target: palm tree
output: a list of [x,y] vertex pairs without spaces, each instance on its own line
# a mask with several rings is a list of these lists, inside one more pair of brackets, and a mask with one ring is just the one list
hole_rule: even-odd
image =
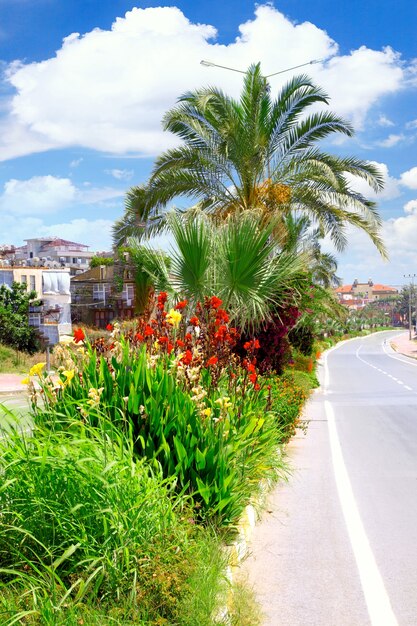
[[[187,197],[201,209],[218,218],[232,213],[255,209],[260,211],[266,221],[296,210],[306,215],[325,233],[329,233],[338,251],[347,245],[346,226],[353,225],[365,231],[384,257],[387,253],[379,234],[381,221],[374,203],[351,187],[347,174],[362,178],[377,192],[384,186],[381,175],[374,165],[353,157],[341,157],[325,153],[317,147],[317,142],[339,132],[352,137],[353,130],[350,124],[328,111],[307,114],[309,108],[328,103],[328,96],[305,75],[294,77],[284,86],[274,101],[271,97],[270,88],[258,64],[250,67],[245,76],[242,93],[238,102],[212,86],[180,96],[178,105],[166,113],[163,122],[165,128],[182,140],[181,145],[165,152],[156,161],[145,197],[139,188],[140,220],[144,219],[154,233],[155,225],[151,220],[160,219],[168,203],[178,196]],[[160,229],[163,225],[163,220],[156,223]],[[134,188],[131,192],[131,201],[136,193]]]
[[132,259],[139,274],[148,277],[156,290],[169,291],[172,301],[186,297],[192,305],[208,296],[215,295],[221,298],[233,321],[242,329],[254,329],[270,318],[280,307],[297,302],[300,293],[309,277],[305,273],[306,261],[305,256],[285,252],[277,252],[276,242],[270,237],[275,225],[272,219],[266,226],[260,217],[248,212],[238,217],[233,215],[220,224],[216,224],[203,213],[190,217],[175,213],[168,214],[167,221],[174,243],[169,271],[166,265],[166,255],[153,249],[134,238],[129,240]]
[[320,240],[324,235],[319,228],[313,228],[311,220],[307,215],[298,215],[294,212],[290,212],[283,220],[284,230],[284,235],[283,250],[297,254],[308,252],[309,268],[313,282],[327,289],[334,288],[341,285],[341,279],[337,275],[337,259],[330,253],[323,253],[321,249]]

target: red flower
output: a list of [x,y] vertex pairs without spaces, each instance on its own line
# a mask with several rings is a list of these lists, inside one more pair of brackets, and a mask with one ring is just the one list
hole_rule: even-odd
[[83,330],[80,328],[74,330],[74,337],[75,343],[77,343],[84,340],[85,339],[85,335]]
[[111,331],[113,331],[114,328],[112,324],[109,323],[108,325],[107,323],[106,330]]
[[189,365],[192,361],[193,357],[192,353],[190,350],[186,350],[185,354],[184,355],[181,360],[185,365]]
[[216,364],[218,361],[218,357],[214,356],[213,356],[209,358],[206,364],[207,366],[211,366]]
[[255,365],[252,363],[251,363],[247,366],[247,370],[250,372],[255,372]]
[[182,340],[178,339],[176,341],[177,346],[182,348],[185,347],[185,343]]
[[163,336],[159,338],[158,341],[161,345],[165,343],[168,343],[168,337],[164,336]]
[[209,303],[212,308],[217,309],[222,305],[223,301],[219,298],[216,296],[212,296],[209,301]]
[[260,390],[260,386],[257,382],[254,386],[255,391],[259,391]]
[[192,339],[192,335],[189,333],[188,332],[185,336],[185,340],[187,341],[191,341]]
[[177,310],[181,310],[185,308],[187,306],[188,302],[187,300],[184,300],[177,303],[174,308]]
[[216,314],[216,322],[215,320],[216,325],[222,324],[220,323],[222,322],[227,323],[229,320],[229,316],[226,311],[222,309],[218,309],[217,313]]
[[168,342],[167,345],[167,353],[170,354],[171,354],[172,351],[174,346],[173,345],[172,343]]
[[252,373],[249,375],[249,379],[255,386],[255,384],[257,380],[257,375],[256,373]]
[[243,346],[245,350],[249,351],[250,350],[260,349],[260,343],[258,339],[255,339],[250,341],[245,342],[244,346]]
[[144,331],[144,335],[147,336],[151,336],[155,334],[155,332],[153,328],[152,328],[148,325],[147,324]]
[[224,325],[220,325],[216,333],[214,334],[214,338],[220,341],[222,341],[226,339],[227,337],[227,327]]
[[160,292],[158,296],[158,303],[160,303],[164,304],[167,300],[167,293],[165,292]]
[[144,338],[142,334],[138,333],[136,333],[134,337],[135,339],[135,340],[139,341],[143,341]]
[[200,324],[200,323],[199,319],[195,316],[193,316],[190,320],[190,324],[194,326],[199,326]]

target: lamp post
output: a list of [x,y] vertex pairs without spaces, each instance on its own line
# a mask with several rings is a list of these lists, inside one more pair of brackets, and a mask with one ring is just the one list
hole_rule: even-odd
[[[310,65],[316,64],[322,62],[324,59],[315,59],[308,62],[282,70],[275,72],[264,77],[266,79],[289,71]],[[206,67],[216,67],[244,74],[246,74],[246,71],[221,65],[207,60],[201,60],[200,64]]]
[[[404,278],[408,278],[410,279],[409,290],[409,296],[408,300],[409,308],[409,340],[413,339],[412,338],[412,312],[411,299],[414,292],[414,279],[417,275],[414,273],[412,274],[404,275],[403,274]],[[416,307],[416,315],[417,313],[417,305]]]

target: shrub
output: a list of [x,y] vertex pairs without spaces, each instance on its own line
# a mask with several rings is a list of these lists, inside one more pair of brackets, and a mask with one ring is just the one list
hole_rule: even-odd
[[39,338],[34,328],[29,326],[28,319],[29,304],[37,295],[35,291],[27,292],[26,284],[13,283],[11,289],[3,284],[0,288],[0,336],[2,343],[17,350],[33,354],[40,348]]
[[[59,349],[66,368],[57,382],[44,377],[43,386],[46,403],[45,407],[34,406],[37,421],[53,424],[57,413],[66,416],[68,421],[78,420],[80,415],[95,426],[96,409],[102,411],[115,426],[132,434],[136,455],[160,462],[165,477],[176,477],[178,490],[191,494],[202,518],[210,518],[220,524],[229,524],[239,517],[262,476],[276,473],[279,434],[269,404],[268,391],[261,384],[254,364],[258,343],[253,341],[246,344],[246,357],[240,362],[231,352],[237,332],[228,326],[228,314],[220,308],[221,300],[212,297],[185,323],[179,310],[184,310],[186,303],[180,303],[168,313],[164,310],[165,296],[159,295],[155,323],[140,322],[137,332],[130,330],[124,337],[116,324],[109,339],[103,338],[77,351]],[[84,337],[83,331],[75,331],[77,340]]]
[[300,384],[295,372],[287,371],[282,377],[271,377],[269,381],[271,400],[271,406],[275,415],[276,421],[282,437],[284,441],[288,441],[295,433],[300,421],[300,417],[301,411],[312,387],[310,384],[306,390],[305,381]]

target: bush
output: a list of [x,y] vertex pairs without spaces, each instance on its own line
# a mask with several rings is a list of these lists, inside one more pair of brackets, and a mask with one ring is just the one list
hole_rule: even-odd
[[280,430],[283,440],[287,441],[295,434],[296,430],[300,423],[300,415],[303,407],[312,387],[311,383],[307,387],[305,379],[301,382],[298,377],[298,373],[287,371],[282,377],[271,377],[269,381],[271,400],[271,405],[276,418],[277,425]]
[[[231,353],[236,330],[227,326],[227,313],[220,308],[220,299],[209,299],[198,313],[200,326],[191,333],[187,325],[182,329],[178,326],[183,315],[174,310],[167,315],[161,298],[155,324],[142,323],[136,333],[130,329],[124,337],[116,325],[110,338],[97,340],[93,345],[86,344],[81,351],[59,348],[66,370],[62,372],[60,385],[44,377],[43,383],[46,405],[41,408],[34,404],[37,422],[54,424],[56,413],[67,417],[67,421],[78,420],[80,415],[94,426],[98,408],[116,427],[132,434],[136,455],[158,461],[165,477],[176,477],[178,490],[192,495],[200,517],[209,518],[219,524],[229,524],[237,520],[264,474],[276,474],[279,435],[274,417],[270,409],[267,388],[261,385],[254,363],[255,342],[248,342],[245,359],[240,363]],[[196,316],[191,316],[190,321],[192,327]],[[85,334],[76,331],[77,339]],[[186,304],[180,302],[182,311]]]
[[[210,624],[210,614],[216,603],[221,563],[218,544],[208,533],[194,524],[183,498],[173,497],[173,483],[164,481],[159,471],[136,459],[129,439],[115,432],[110,424],[101,421],[98,429],[87,427],[80,422],[67,431],[47,431],[37,428],[32,436],[15,433],[0,441],[2,485],[0,491],[0,581],[14,598],[20,589],[22,596],[15,610],[32,612],[33,619],[43,618],[42,623],[54,623],[71,601],[73,607],[86,605],[110,609],[138,623],[142,619],[149,623],[189,623],[186,611],[200,602],[198,610],[203,624]],[[212,587],[211,595],[206,593],[204,610],[197,588],[204,584],[204,577],[209,577]]]
[[[271,320],[265,323],[257,335],[260,344],[260,348],[257,353],[257,367],[261,373],[274,372],[280,375],[285,368],[291,356],[291,349],[288,337],[289,332],[296,322],[300,315],[299,310],[295,307],[289,307],[280,311],[279,314],[274,315]],[[242,347],[244,342],[247,341],[248,337],[243,337],[238,346],[238,352],[242,355]]]
[[39,339],[35,329],[29,326],[28,319],[29,303],[37,296],[36,292],[27,292],[26,285],[23,284],[13,283],[11,289],[3,284],[0,288],[0,336],[2,343],[17,350],[33,354],[40,349]]

